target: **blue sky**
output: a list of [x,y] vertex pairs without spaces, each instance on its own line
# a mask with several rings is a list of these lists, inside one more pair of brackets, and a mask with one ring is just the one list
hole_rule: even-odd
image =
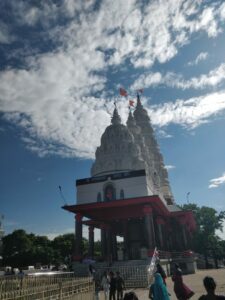
[[118,88],[122,86],[127,89],[130,99],[134,99],[135,91],[140,88],[144,89],[142,101],[149,113],[168,170],[173,193],[178,204],[184,204],[190,191],[189,201],[202,205],[212,206],[219,211],[225,209],[225,141],[224,137],[225,119],[225,1],[182,0],[156,1],[119,1],[67,0],[43,1],[1,0],[0,5],[0,187],[1,192],[0,211],[5,216],[4,227],[6,234],[20,227],[30,232],[52,236],[73,231],[74,225],[73,215],[66,212],[60,208],[64,203],[57,186],[61,185],[64,197],[68,204],[76,203],[74,180],[90,176],[90,168],[93,161],[95,149],[99,144],[101,135],[109,122],[115,99],[123,121],[126,122],[128,111],[128,101],[118,96]]

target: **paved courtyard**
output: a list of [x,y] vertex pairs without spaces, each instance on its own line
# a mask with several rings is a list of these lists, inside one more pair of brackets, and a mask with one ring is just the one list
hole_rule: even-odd
[[[217,270],[211,270],[197,271],[197,273],[192,275],[187,275],[183,276],[184,283],[188,285],[195,293],[195,295],[190,299],[195,300],[197,300],[201,294],[205,293],[205,292],[202,281],[205,276],[211,276],[215,279],[217,284],[217,288],[216,290],[218,294],[220,294],[225,295],[225,269],[221,269]],[[148,298],[148,290],[146,289],[134,289],[135,292],[140,300],[147,300]],[[176,300],[176,297],[173,291],[173,283],[170,277],[167,279],[168,289],[171,295],[170,299],[172,300]],[[100,300],[104,299],[103,295],[100,295]]]

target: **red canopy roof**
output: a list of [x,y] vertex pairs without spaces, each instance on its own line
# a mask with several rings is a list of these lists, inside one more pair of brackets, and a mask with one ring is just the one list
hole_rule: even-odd
[[106,221],[123,219],[132,218],[136,218],[144,216],[144,212],[143,207],[146,206],[150,206],[158,214],[164,216],[169,216],[169,211],[166,206],[158,195],[152,195],[154,196],[149,196],[134,198],[116,200],[108,202],[97,202],[84,204],[74,205],[66,205],[62,207],[64,209],[75,214],[79,213],[85,217],[98,221]]

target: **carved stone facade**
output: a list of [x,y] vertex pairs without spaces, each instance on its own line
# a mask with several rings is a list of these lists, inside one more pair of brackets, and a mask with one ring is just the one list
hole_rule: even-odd
[[91,172],[91,176],[96,176],[108,174],[118,172],[144,169],[145,165],[141,155],[139,146],[135,142],[134,138],[132,134],[125,125],[121,124],[121,120],[119,115],[117,109],[115,108],[111,122],[111,125],[107,127],[101,138],[101,145],[97,148],[96,153],[96,159],[92,167]]
[[101,144],[97,149],[95,154],[96,158],[91,170],[91,176],[99,176],[117,172],[137,170],[145,169],[147,178],[147,184],[150,190],[155,194],[159,195],[165,199],[168,204],[173,204],[174,202],[168,178],[168,174],[164,164],[162,155],[160,152],[159,147],[155,138],[153,129],[147,112],[144,108],[138,95],[137,100],[137,105],[133,114],[130,111],[127,122],[127,126],[121,124],[121,120],[116,107],[111,120],[111,125],[107,127],[101,138]]

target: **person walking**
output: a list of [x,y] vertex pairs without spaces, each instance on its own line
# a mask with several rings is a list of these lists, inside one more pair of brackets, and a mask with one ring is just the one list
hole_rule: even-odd
[[95,270],[95,269],[90,263],[89,268],[89,274],[94,280]]
[[216,283],[212,277],[208,276],[206,276],[203,281],[203,283],[207,293],[207,295],[203,295],[199,297],[199,300],[225,300],[225,296],[220,295],[216,295],[215,293],[216,287]]
[[101,282],[101,286],[104,292],[104,294],[105,300],[109,299],[108,298],[109,292],[109,280],[107,274],[107,272],[104,272],[103,275]]
[[109,274],[110,275],[110,279],[109,286],[110,286],[109,291],[109,300],[116,300],[116,277],[115,279],[114,274],[111,270]]
[[125,287],[125,284],[123,279],[120,275],[120,273],[118,270],[116,273],[116,286],[117,296],[117,300],[122,300],[123,298],[123,291]]
[[95,281],[95,300],[99,300],[99,293],[101,289],[100,282],[99,280],[95,280],[94,283]]
[[167,277],[165,271],[159,262],[156,264],[156,273],[159,273],[161,276],[165,285],[166,285],[166,279]]
[[169,295],[167,289],[165,285],[162,277],[161,274],[157,273],[155,273],[154,276],[154,283],[150,286],[149,293],[149,299],[158,300],[170,300]]
[[182,272],[178,264],[175,264],[175,269],[174,273],[172,277],[172,281],[174,282],[174,291],[178,300],[186,300],[191,298],[194,294],[194,292],[188,287],[183,283]]

